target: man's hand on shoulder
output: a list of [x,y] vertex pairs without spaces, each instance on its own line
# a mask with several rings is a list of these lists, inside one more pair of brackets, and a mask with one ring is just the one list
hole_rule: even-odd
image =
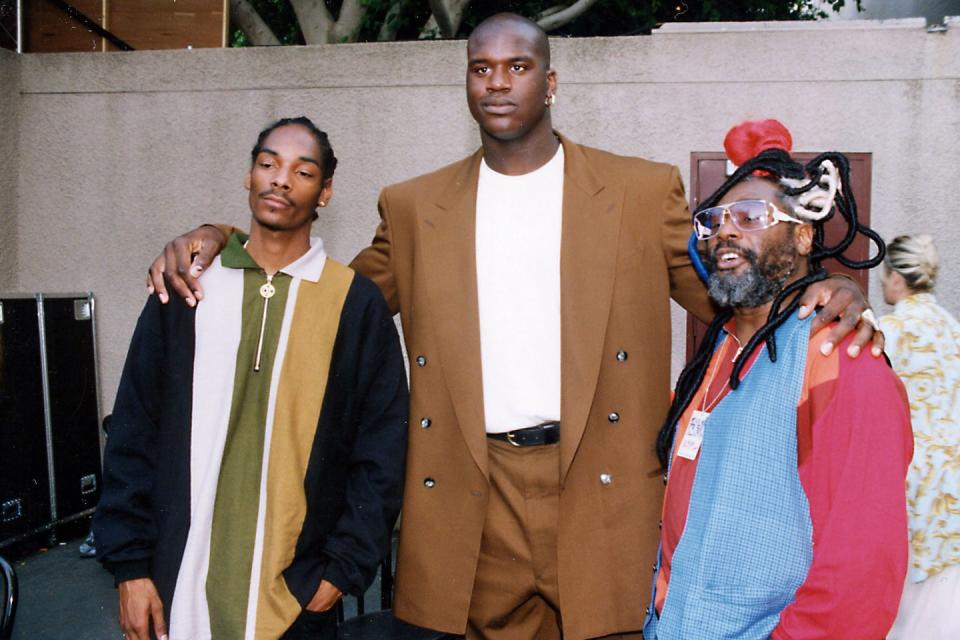
[[192,308],[204,296],[199,280],[201,274],[222,250],[228,238],[218,227],[211,225],[203,225],[167,243],[163,251],[154,261],[149,269],[146,283],[148,292],[156,295],[163,304],[169,302],[168,285]]
[[847,335],[856,329],[856,334],[846,350],[849,357],[857,357],[868,343],[872,343],[871,354],[877,358],[883,353],[884,337],[874,319],[864,292],[853,279],[842,275],[833,275],[825,280],[811,284],[801,297],[799,318],[806,318],[818,307],[822,307],[812,322],[811,334],[814,334],[838,320],[829,331],[827,340],[822,343],[820,351],[823,355],[829,355],[833,350]]
[[152,623],[155,636],[160,640],[167,640],[167,630],[165,622],[162,603],[154,584],[149,578],[141,578],[121,582],[118,586],[119,608],[119,624],[126,640],[151,640],[150,628]]

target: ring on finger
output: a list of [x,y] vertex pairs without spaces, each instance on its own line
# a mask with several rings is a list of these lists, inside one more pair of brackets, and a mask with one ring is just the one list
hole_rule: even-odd
[[872,309],[868,308],[861,313],[861,319],[872,327],[876,331],[880,331],[880,326]]

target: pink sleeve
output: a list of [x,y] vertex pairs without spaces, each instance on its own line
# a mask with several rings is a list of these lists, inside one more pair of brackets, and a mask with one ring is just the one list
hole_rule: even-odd
[[810,504],[814,544],[813,561],[805,581],[798,590],[794,601],[784,610],[771,638],[775,640],[849,639],[884,639],[896,616],[908,563],[908,544],[905,478],[912,455],[913,442],[907,398],[903,385],[882,359],[875,359],[867,355],[854,359],[841,355],[835,393],[820,415],[812,417],[812,448],[807,456],[801,456],[800,477]]

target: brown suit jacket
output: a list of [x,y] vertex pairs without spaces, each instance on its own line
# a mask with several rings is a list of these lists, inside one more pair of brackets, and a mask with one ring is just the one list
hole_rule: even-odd
[[[676,167],[587,148],[561,138],[565,153],[561,263],[561,492],[558,538],[559,593],[565,638],[572,640],[640,629],[648,602],[657,542],[663,483],[654,449],[655,436],[668,408],[670,365],[670,296],[705,319],[711,315],[705,292],[689,263],[685,245],[691,229],[681,178]],[[358,255],[351,266],[378,283],[391,309],[400,313],[411,366],[411,397],[409,443],[394,610],[398,617],[419,625],[455,633],[464,633],[478,558],[488,490],[475,257],[475,207],[481,152],[432,173],[383,189],[379,203],[381,222],[372,244]],[[601,485],[600,474],[610,474],[613,482]],[[421,418],[430,418],[430,428],[421,428]]]

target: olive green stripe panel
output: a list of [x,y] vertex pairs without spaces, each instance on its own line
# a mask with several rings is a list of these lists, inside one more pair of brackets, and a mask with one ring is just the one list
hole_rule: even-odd
[[256,640],[265,640],[278,637],[300,613],[300,606],[287,588],[281,572],[293,562],[295,547],[302,530],[306,509],[304,482],[321,410],[342,310],[354,276],[353,270],[328,258],[319,282],[301,281],[280,376],[267,469],[266,505],[263,551],[260,575],[260,600],[257,607]]
[[[261,476],[257,530],[250,576],[250,586],[246,616],[246,640],[255,640],[259,633],[262,638],[262,631],[258,631],[257,620],[261,586],[260,574],[264,549],[264,532],[267,506],[272,497],[267,494],[268,484],[266,480],[269,464],[269,454],[263,457],[263,463],[259,471]],[[295,278],[291,283],[272,372],[269,395],[271,400],[268,408],[263,450],[268,453],[271,449],[274,431],[278,428],[275,422],[275,415],[282,368],[286,356],[292,322],[302,280]],[[274,622],[277,627],[287,627],[296,618],[293,611],[288,620]],[[269,636],[276,637],[275,633]]]
[[232,640],[244,637],[258,515],[265,426],[270,399],[269,393],[275,356],[291,280],[289,276],[279,273],[273,279],[275,293],[269,301],[259,372],[254,370],[263,314],[264,300],[258,292],[266,280],[262,272],[248,268],[244,273],[244,285],[240,344],[238,350],[231,412],[220,470],[211,531],[210,556],[206,587],[212,640]]

